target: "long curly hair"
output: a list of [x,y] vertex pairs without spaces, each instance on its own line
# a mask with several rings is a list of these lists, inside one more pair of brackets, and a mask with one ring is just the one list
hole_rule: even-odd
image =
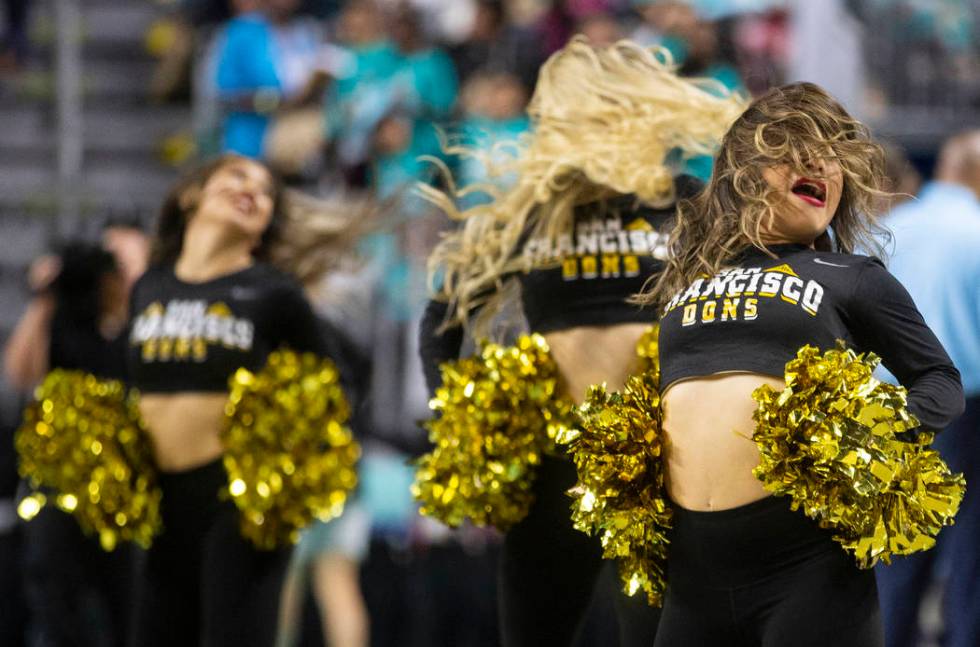
[[[420,193],[462,226],[444,236],[429,258],[429,278],[436,298],[451,303],[447,324],[470,324],[469,316],[477,307],[481,310],[472,327],[478,336],[515,291],[509,289],[513,273],[528,270],[529,259],[519,253],[520,244],[529,237],[554,241],[572,228],[574,207],[630,194],[656,208],[674,203],[674,178],[684,157],[713,153],[730,124],[744,108],[745,102],[713,80],[679,78],[669,56],[623,40],[607,48],[596,48],[578,37],[544,64],[528,110],[533,129],[515,145],[497,147],[487,155],[457,147],[448,152],[478,156],[489,169],[491,177],[509,177],[515,181],[504,190],[486,185],[457,188],[448,177],[446,191],[427,186],[419,187]],[[456,201],[476,190],[492,194],[493,201],[460,210]]]
[[633,299],[638,303],[661,305],[702,275],[713,276],[750,246],[767,250],[761,233],[778,214],[778,189],[770,187],[763,176],[764,168],[787,164],[803,176],[815,176],[807,165],[818,159],[832,159],[839,164],[844,178],[841,200],[830,225],[834,236],[825,231],[814,243],[815,248],[851,253],[858,249],[881,255],[881,237],[887,235],[876,222],[884,193],[884,156],[881,147],[874,142],[867,128],[853,117],[827,92],[813,83],[796,83],[772,89],[755,100],[726,132],[709,183],[699,195],[678,204],[678,217],[671,233],[667,264],[661,275],[651,277],[649,287]]
[[[377,211],[373,204],[364,199],[345,199],[327,200],[313,197],[285,187],[277,175],[267,168],[273,181],[273,213],[270,223],[251,255],[258,261],[267,262],[292,275],[305,284],[313,283],[327,272],[351,258],[354,244],[373,224]],[[200,193],[213,175],[229,163],[244,159],[254,163],[260,162],[234,154],[225,154],[189,172],[170,189],[160,210],[151,252],[151,262],[155,264],[173,264],[178,258],[182,250],[188,220],[197,207]]]

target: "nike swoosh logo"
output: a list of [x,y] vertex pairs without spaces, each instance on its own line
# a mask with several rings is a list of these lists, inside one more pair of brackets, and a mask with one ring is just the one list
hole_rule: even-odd
[[258,289],[253,288],[234,286],[231,291],[231,298],[243,300],[256,298],[258,295]]
[[848,265],[843,265],[827,262],[822,260],[818,258],[814,258],[812,262],[823,265],[841,268],[848,268]]

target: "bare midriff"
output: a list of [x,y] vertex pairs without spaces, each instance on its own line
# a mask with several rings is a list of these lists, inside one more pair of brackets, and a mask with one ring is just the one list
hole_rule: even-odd
[[140,401],[140,410],[151,437],[157,466],[164,472],[182,471],[203,465],[220,457],[224,451],[218,436],[223,423],[224,410],[228,397],[227,393],[184,393],[169,394],[143,394]]
[[628,377],[638,369],[639,363],[636,352],[636,344],[650,325],[639,323],[628,323],[608,326],[582,326],[548,333],[544,335],[564,382],[565,393],[579,404],[583,402],[591,385],[605,383],[609,390],[621,390]]
[[760,458],[758,450],[751,438],[754,427],[753,414],[757,405],[750,395],[760,385],[769,385],[778,391],[785,386],[782,379],[756,373],[723,373],[689,379],[673,383],[662,396],[663,425],[666,441],[667,491],[671,499],[682,508],[699,511],[710,511],[734,508],[767,497],[768,493],[752,473]]

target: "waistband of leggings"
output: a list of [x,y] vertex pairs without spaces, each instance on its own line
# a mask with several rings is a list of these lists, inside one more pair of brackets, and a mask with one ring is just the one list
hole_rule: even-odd
[[675,519],[683,519],[692,523],[705,524],[738,523],[761,515],[765,516],[782,513],[790,508],[790,501],[783,497],[767,496],[761,499],[736,507],[722,510],[704,511],[689,510],[672,501],[670,503]]
[[819,527],[816,521],[807,518],[801,510],[791,510],[789,498],[771,496],[736,508],[717,511],[692,511],[673,504],[673,520],[668,551],[668,567],[671,577],[715,588],[737,587],[750,584],[831,553],[844,555],[842,549],[834,542],[830,531]]
[[171,472],[163,471],[159,472],[159,483],[165,496],[178,497],[185,495],[193,496],[201,493],[208,492],[215,494],[228,482],[222,459],[220,458],[189,469]]

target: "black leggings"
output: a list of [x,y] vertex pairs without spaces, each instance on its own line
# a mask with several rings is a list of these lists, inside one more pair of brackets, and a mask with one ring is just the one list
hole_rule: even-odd
[[130,544],[120,543],[112,553],[103,551],[96,538],[85,536],[74,518],[58,509],[50,506],[45,508],[23,528],[25,586],[32,633],[37,643],[49,647],[120,647],[124,644],[129,617],[134,549]]
[[[500,591],[501,636],[503,647],[542,646],[564,647],[572,644],[581,628],[602,568],[613,564],[602,560],[599,540],[574,529],[570,519],[572,499],[565,492],[576,483],[575,466],[568,460],[547,457],[543,460],[534,485],[535,500],[526,518],[512,528],[505,536],[499,577]],[[656,634],[659,610],[649,606],[640,598],[628,598],[616,588],[616,610],[620,625],[620,644],[624,647],[650,647]]]
[[800,512],[790,512],[788,499],[771,497],[727,511],[697,512],[675,507],[667,566],[668,586],[656,647],[882,647],[884,642],[873,570],[859,570],[851,556],[832,540],[830,532],[820,528]]
[[131,643],[133,647],[272,647],[277,629],[279,599],[290,550],[259,551],[239,534],[237,510],[231,502],[219,500],[218,493],[227,478],[220,460],[185,472],[161,475],[163,533],[156,538],[146,556]]

